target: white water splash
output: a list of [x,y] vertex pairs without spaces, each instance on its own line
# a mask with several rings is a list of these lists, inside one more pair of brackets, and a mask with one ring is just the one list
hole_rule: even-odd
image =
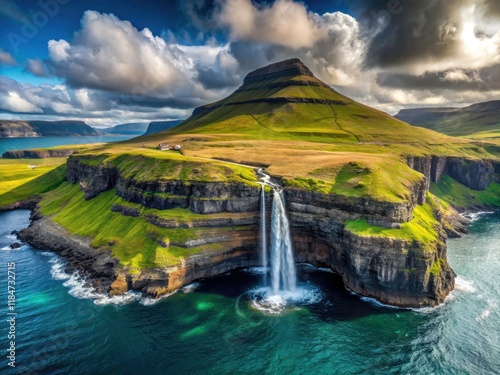
[[466,213],[462,214],[463,217],[473,222],[478,220],[479,219],[481,215],[490,214],[496,213],[492,211],[479,211],[481,212]]
[[293,291],[282,291],[278,294],[268,287],[261,287],[253,289],[247,292],[250,300],[251,306],[260,311],[269,314],[275,315],[280,314],[291,306],[294,309],[304,306],[318,303],[322,300],[323,296],[319,288],[309,284],[299,286]]
[[494,300],[490,299],[486,300],[488,307],[480,313],[476,318],[476,322],[477,320],[478,322],[486,319],[490,316],[492,311],[496,309],[498,305]]
[[459,291],[468,293],[472,293],[476,292],[476,288],[474,285],[474,281],[470,281],[460,276],[457,276],[455,280],[455,289]]
[[141,297],[138,292],[128,291],[122,295],[110,297],[106,294],[97,292],[93,287],[88,284],[86,280],[79,275],[78,272],[68,273],[65,270],[65,263],[58,257],[54,254],[49,252],[41,252],[42,255],[50,257],[49,262],[52,264],[51,269],[51,275],[54,280],[64,280],[62,285],[68,289],[68,293],[74,297],[80,299],[92,299],[95,305],[106,305],[110,304],[117,305],[123,305],[140,299]]
[[184,293],[191,293],[195,291],[201,284],[200,282],[194,282],[192,283],[187,285],[180,289]]

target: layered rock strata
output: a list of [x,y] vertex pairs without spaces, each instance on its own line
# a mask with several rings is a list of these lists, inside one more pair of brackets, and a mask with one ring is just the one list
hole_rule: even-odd
[[[375,298],[382,302],[399,306],[433,306],[442,302],[454,285],[454,275],[446,260],[445,232],[442,225],[437,229],[438,239],[430,248],[419,242],[399,239],[357,235],[345,229],[345,221],[362,218],[373,225],[395,227],[412,219],[412,212],[416,204],[423,203],[430,181],[437,181],[443,172],[469,174],[462,179],[472,187],[480,187],[494,178],[494,168],[490,162],[431,157],[409,157],[408,164],[423,174],[422,180],[411,189],[411,198],[405,203],[382,202],[366,198],[349,198],[333,194],[328,195],[297,189],[285,189],[285,192],[297,261],[330,268],[342,275],[347,288],[357,293]],[[21,238],[37,247],[54,249],[71,261],[75,268],[97,280],[97,286],[115,295],[129,289],[139,290],[148,295],[157,297],[170,292],[197,279],[217,275],[239,267],[259,265],[258,231],[260,188],[240,183],[232,183],[185,181],[141,181],[124,177],[119,169],[109,164],[100,164],[86,158],[73,156],[68,160],[67,179],[73,183],[79,183],[88,200],[114,187],[118,195],[127,201],[155,209],[186,208],[194,213],[203,214],[203,218],[186,222],[179,219],[165,219],[149,213],[143,218],[155,226],[167,228],[201,228],[204,232],[203,237],[170,244],[158,242],[161,246],[201,247],[205,250],[184,259],[179,265],[153,270],[146,270],[137,275],[131,275],[109,256],[85,244],[87,250],[82,251],[82,242],[58,241],[62,229],[46,218],[34,220],[32,226],[24,231]],[[113,205],[112,210],[128,216],[141,216],[139,209],[122,205]],[[270,209],[272,197],[268,194],[266,202]]]

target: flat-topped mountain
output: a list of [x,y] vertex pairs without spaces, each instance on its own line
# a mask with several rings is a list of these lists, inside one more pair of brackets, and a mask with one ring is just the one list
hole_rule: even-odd
[[244,80],[244,84],[248,84],[268,80],[272,80],[277,79],[282,77],[295,76],[314,76],[310,69],[306,66],[297,58],[293,58],[266,66],[249,73]]
[[254,139],[293,140],[358,143],[363,142],[425,142],[434,143],[442,138],[440,135],[413,127],[387,114],[359,103],[341,94],[314,76],[312,72],[298,59],[291,59],[261,68],[249,73],[245,78],[242,86],[229,96],[219,101],[196,108],[191,117],[167,134],[222,134],[236,136],[250,136]]
[[75,121],[71,120],[63,121],[22,121],[0,120],[0,138],[29,137],[62,136],[97,136],[98,134],[94,129],[82,121]]
[[453,136],[471,136],[474,138],[479,138],[500,137],[500,100],[494,101],[484,102],[475,104],[461,108],[426,108],[404,109],[399,112],[395,117],[416,126],[420,126]]

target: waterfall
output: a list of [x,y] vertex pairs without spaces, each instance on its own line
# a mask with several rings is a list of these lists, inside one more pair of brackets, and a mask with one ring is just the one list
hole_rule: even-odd
[[261,210],[260,223],[261,245],[262,263],[264,268],[264,272],[263,277],[264,285],[267,285],[267,267],[268,263],[267,256],[267,239],[266,216],[266,212],[265,189],[265,184],[262,184],[261,197],[261,207],[260,205]]
[[[281,187],[271,182],[270,177],[259,170],[258,173],[263,183],[261,197],[261,221],[260,221],[262,256],[263,266],[266,267],[268,263],[267,256],[266,219],[265,194],[264,189],[265,185],[270,186],[273,190],[273,198],[271,218],[270,262],[271,274],[271,285],[273,294],[277,294],[281,291],[295,291],[296,285],[296,272],[290,230],[289,221],[286,212],[285,198]],[[264,285],[267,285],[267,279],[264,275]]]
[[284,196],[282,191],[274,188],[271,223],[271,284],[274,294],[280,291],[294,291],[296,286],[296,273],[288,218],[286,213]]

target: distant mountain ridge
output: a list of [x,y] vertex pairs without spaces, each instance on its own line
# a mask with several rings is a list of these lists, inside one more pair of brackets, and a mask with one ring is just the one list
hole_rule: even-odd
[[144,135],[147,135],[156,133],[173,128],[185,120],[172,120],[170,121],[159,121],[151,122],[148,127]]
[[94,129],[82,121],[67,120],[65,121],[26,121],[0,120],[0,138],[33,137],[60,136],[97,136],[98,134]]
[[120,124],[112,127],[97,129],[95,129],[99,132],[104,134],[135,135],[142,135],[147,130],[148,126],[148,122],[137,122],[135,123],[128,123]]
[[404,109],[399,112],[395,117],[410,124],[427,128],[449,135],[456,136],[467,136],[480,137],[481,134],[485,137],[500,133],[500,100],[478,103],[462,108],[426,108]]

